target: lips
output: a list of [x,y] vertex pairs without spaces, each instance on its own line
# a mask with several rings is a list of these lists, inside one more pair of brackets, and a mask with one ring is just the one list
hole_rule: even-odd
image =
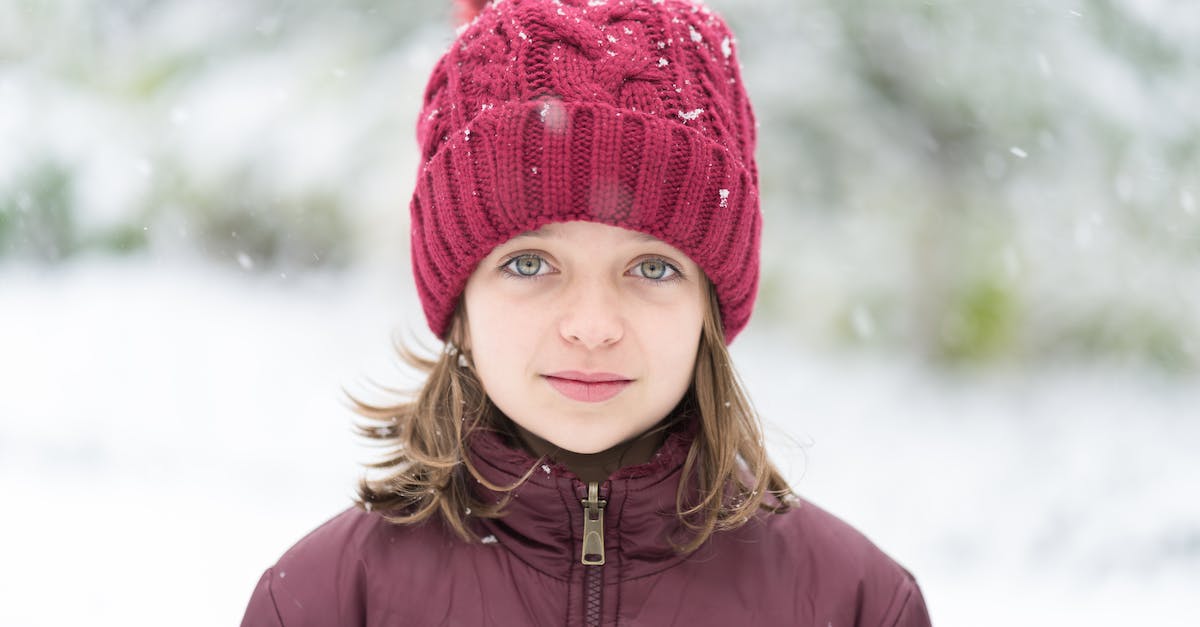
[[[630,385],[633,381],[612,373],[581,373],[572,371],[555,373],[551,375],[544,375],[545,380],[560,393],[573,400],[588,402],[602,402],[614,397]],[[573,377],[589,377],[592,381],[581,380]]]
[[607,372],[593,372],[589,373],[571,370],[548,373],[547,376],[590,383],[597,382],[624,381],[632,380],[632,378],[619,374]]

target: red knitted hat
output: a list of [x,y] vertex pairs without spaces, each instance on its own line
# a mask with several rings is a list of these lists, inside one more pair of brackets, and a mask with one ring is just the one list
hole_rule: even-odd
[[726,343],[731,343],[748,321],[758,289],[761,222],[757,185],[755,117],[741,81],[734,38],[724,21],[708,8],[687,0],[501,0],[491,3],[474,0],[461,3],[459,35],[436,64],[426,88],[416,133],[423,157],[410,207],[412,267],[429,327],[444,342],[456,303],[477,263],[507,239],[550,222],[589,220],[650,234],[686,253],[716,286]]

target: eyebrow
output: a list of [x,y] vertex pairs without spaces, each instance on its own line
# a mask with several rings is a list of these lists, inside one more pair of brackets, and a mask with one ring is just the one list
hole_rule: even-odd
[[[638,233],[634,239],[639,242],[660,241],[659,238],[646,233]],[[518,237],[524,237],[545,238],[549,236],[548,234],[538,231],[528,231],[515,236]]]

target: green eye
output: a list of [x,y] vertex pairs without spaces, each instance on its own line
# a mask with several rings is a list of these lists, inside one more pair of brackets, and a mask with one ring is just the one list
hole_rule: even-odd
[[645,277],[651,279],[660,279],[666,274],[668,267],[665,263],[660,260],[647,260],[639,264]]
[[[549,266],[539,254],[522,254],[508,260],[499,267],[504,278],[539,280],[550,273],[542,273],[543,266]],[[649,258],[635,264],[637,278],[655,285],[665,285],[684,278],[683,274],[672,264],[660,258]]]
[[662,259],[653,258],[644,260],[636,266],[641,269],[642,278],[655,284],[666,284],[683,278],[682,273],[673,265]]
[[539,257],[531,255],[523,255],[514,259],[512,263],[516,263],[517,272],[524,276],[535,276],[541,268],[542,261]]
[[541,272],[544,265],[549,271],[549,264],[544,261],[541,256],[534,254],[521,254],[506,261],[499,268],[502,277],[512,279],[538,281],[551,272]]

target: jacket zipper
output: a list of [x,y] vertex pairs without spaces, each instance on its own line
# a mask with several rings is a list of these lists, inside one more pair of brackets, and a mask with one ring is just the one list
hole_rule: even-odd
[[599,484],[595,482],[588,482],[588,497],[582,500],[584,519],[584,526],[581,559],[585,569],[584,578],[584,623],[589,627],[598,627],[601,623],[602,566],[605,562],[604,535],[603,524],[606,501],[599,498]]

